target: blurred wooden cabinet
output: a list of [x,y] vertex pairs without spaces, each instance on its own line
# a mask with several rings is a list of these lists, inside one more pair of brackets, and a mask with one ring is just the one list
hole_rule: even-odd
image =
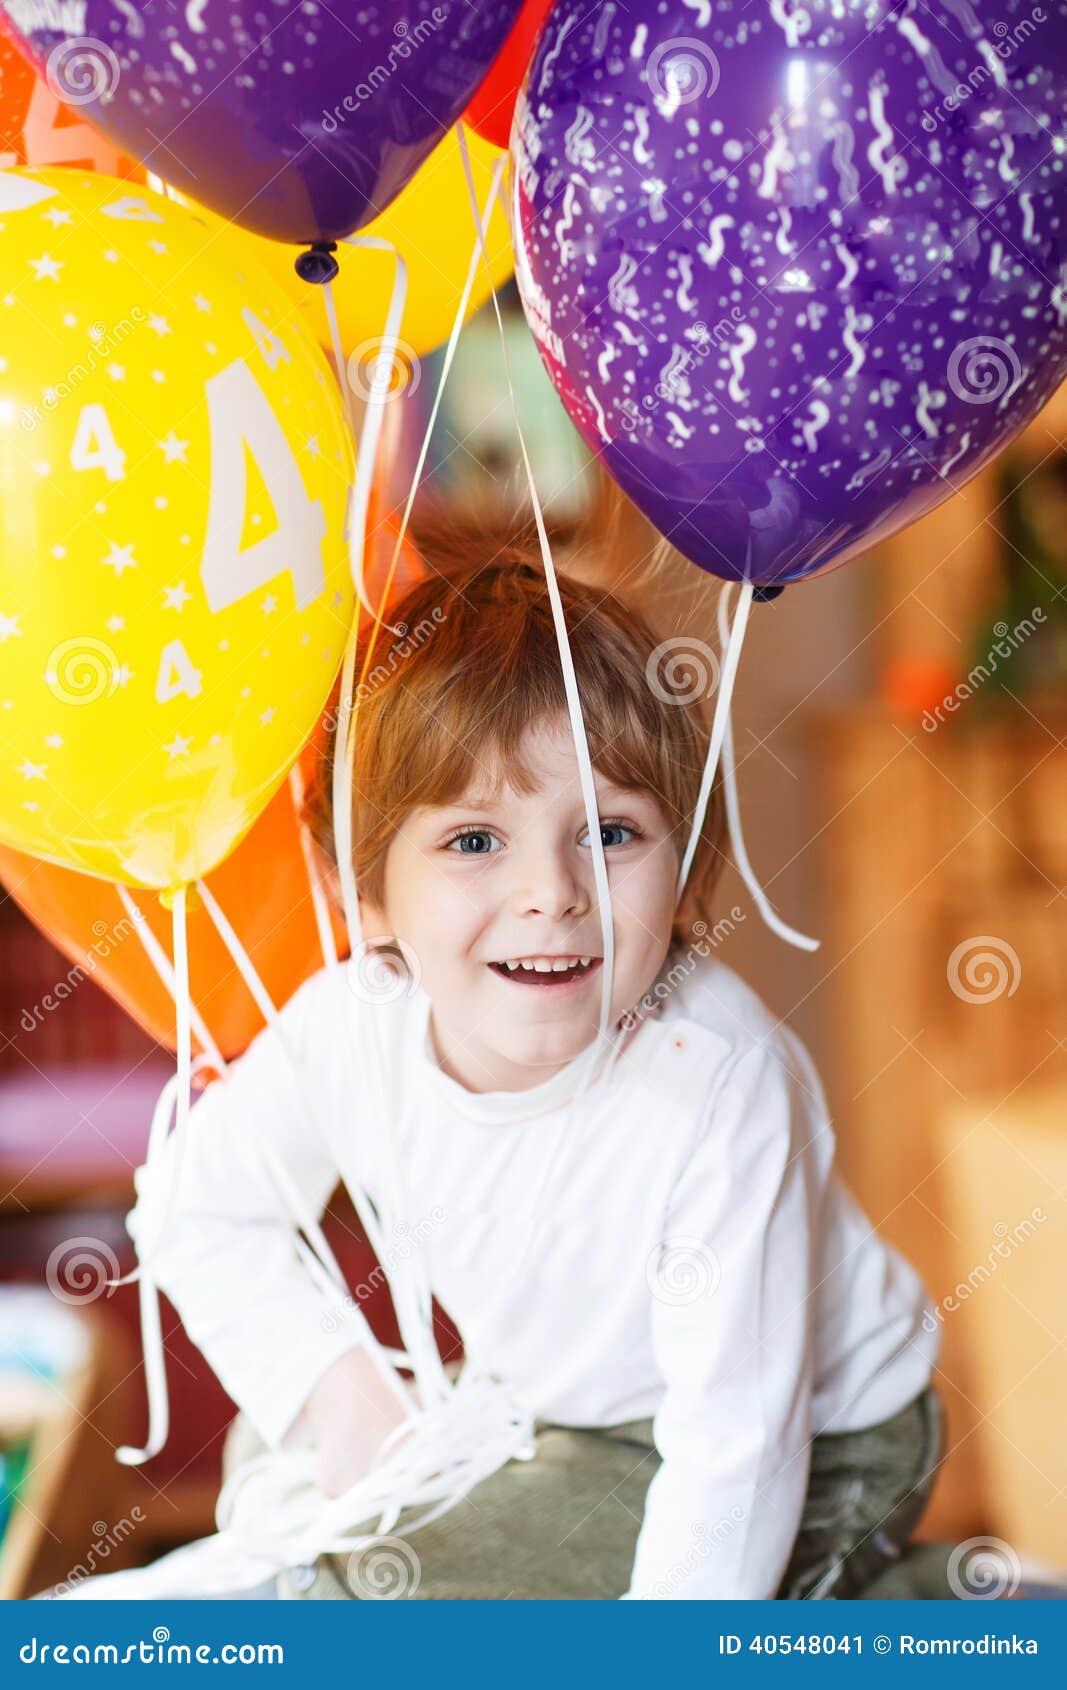
[[[949,1293],[960,1272],[953,1202],[954,1162],[938,1133],[947,1111],[970,1108],[975,1126],[1002,1133],[1011,1155],[1009,1103],[1021,1087],[1067,1080],[1067,708],[1055,701],[980,715],[926,730],[873,704],[817,722],[826,824],[821,840],[827,892],[827,968],[833,977],[834,1065],[832,1080],[842,1173],[875,1223],[916,1265],[936,1302]],[[938,1488],[926,1535],[984,1530],[972,1356],[959,1325],[944,1322],[941,1365],[954,1452]],[[1033,1203],[1048,1201],[1048,1185],[1018,1147],[1020,1179],[1033,1185]]]
[[1064,1438],[1064,1411],[1067,1404],[1067,1311],[1063,1296],[1067,1206],[1067,1084],[1034,1081],[1002,1099],[998,1094],[947,1109],[935,1141],[945,1171],[945,1216],[952,1233],[956,1267],[939,1317],[966,1345],[977,1424],[973,1441],[990,1530],[1028,1559],[1059,1570],[1067,1566],[1067,1442]]
[[[141,1511],[132,1500],[134,1492],[115,1465],[114,1450],[124,1413],[124,1385],[130,1370],[131,1350],[118,1327],[90,1309],[64,1308],[62,1315],[80,1337],[75,1364],[51,1380],[27,1377],[27,1417],[32,1428],[25,1476],[0,1541],[0,1599],[24,1599],[55,1583],[71,1581],[94,1571],[117,1570],[134,1562]],[[0,1417],[10,1421],[16,1407],[12,1374],[0,1392]],[[36,1293],[47,1303],[47,1292]]]

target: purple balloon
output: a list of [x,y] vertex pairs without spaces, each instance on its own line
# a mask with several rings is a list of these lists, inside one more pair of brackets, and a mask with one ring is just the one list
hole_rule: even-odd
[[251,231],[291,243],[337,240],[364,226],[391,202],[461,113],[489,69],[517,13],[521,0],[296,0],[187,0],[144,7],[123,0],[89,0],[61,6],[54,0],[4,0],[0,7],[18,40],[59,98],[72,105],[122,149],[185,193]]
[[517,276],[528,320],[571,419],[623,489],[684,555],[720,577],[781,584],[839,564],[929,510],[971,477],[1033,417],[1065,375],[1067,349],[1067,0],[996,0],[995,20],[974,0],[628,0],[623,4],[560,0],[546,24],[520,100],[513,142]]

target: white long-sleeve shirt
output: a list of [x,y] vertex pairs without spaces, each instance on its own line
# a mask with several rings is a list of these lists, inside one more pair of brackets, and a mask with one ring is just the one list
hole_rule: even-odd
[[[771,1598],[777,1591],[800,1523],[813,1434],[862,1428],[893,1415],[927,1385],[940,1342],[923,1285],[912,1267],[876,1233],[833,1169],[834,1137],[816,1070],[803,1046],[716,957],[667,958],[660,1001],[603,1079],[567,1114],[582,1058],[527,1092],[473,1094],[441,1070],[434,1053],[428,997],[419,989],[371,1004],[351,963],[310,977],[280,1013],[285,1045],[295,1057],[306,1107],[295,1100],[292,1062],[270,1028],[193,1107],[172,1217],[152,1270],[223,1385],[271,1447],[277,1447],[320,1374],[366,1332],[357,1292],[348,1304],[316,1286],[295,1250],[293,1230],[251,1142],[268,1139],[317,1218],[339,1177],[377,1202],[384,1188],[383,1134],[392,1130],[405,1186],[406,1248],[420,1240],[434,1293],[461,1330],[467,1356],[506,1379],[538,1417],[576,1426],[604,1426],[651,1416],[661,1462],[648,1491],[628,1596]],[[154,1189],[138,1169],[138,1202],[126,1224],[138,1244],[150,1242],[173,1164],[171,1139]]]

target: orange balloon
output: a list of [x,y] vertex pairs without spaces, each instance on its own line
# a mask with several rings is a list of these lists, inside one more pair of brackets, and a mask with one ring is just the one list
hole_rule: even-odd
[[[393,557],[400,531],[399,511],[386,509],[386,495],[379,479],[372,490],[368,506],[364,568],[369,603],[377,608],[382,591],[388,580],[388,596],[382,611],[383,619],[390,614],[388,607],[423,579],[426,570],[409,535],[405,535],[393,569]],[[360,633],[369,628],[370,622],[366,611],[360,608]]]
[[[84,975],[94,979],[160,1044],[176,1051],[176,1020],[173,1000],[153,968],[113,883],[0,846],[0,881],[22,910]],[[233,853],[204,878],[247,951],[273,1002],[280,1007],[324,963],[291,788],[286,781]],[[207,911],[190,899],[186,910],[191,999],[227,1062],[242,1054],[264,1021]],[[394,514],[383,514],[377,487],[368,532],[366,571],[369,597],[376,603],[392,559],[398,525]],[[135,890],[132,894],[168,958],[172,955],[172,917],[156,896]],[[426,571],[413,546],[406,540],[386,601],[385,614]],[[336,711],[336,688],[300,761],[305,780],[323,752],[327,726]],[[347,955],[347,938],[340,915],[330,915],[338,955]],[[47,1014],[74,989],[70,981],[58,982],[43,1010]]]
[[[157,976],[113,883],[4,848],[0,848],[0,880],[23,911],[84,974],[96,980],[161,1045],[176,1050],[175,1008],[169,993]],[[291,792],[286,782],[234,853],[204,879],[242,940],[273,1001],[280,1006],[323,961]],[[241,1053],[264,1022],[206,910],[189,902],[187,925],[191,998],[223,1056],[229,1061]],[[171,915],[155,896],[134,891],[133,896],[168,958],[172,953]],[[334,923],[339,952],[343,952],[343,923]],[[58,1003],[65,994],[59,981],[52,994]]]
[[88,124],[77,110],[61,102],[0,27],[0,170],[19,166],[42,167],[56,165],[72,166],[145,182],[145,171]]

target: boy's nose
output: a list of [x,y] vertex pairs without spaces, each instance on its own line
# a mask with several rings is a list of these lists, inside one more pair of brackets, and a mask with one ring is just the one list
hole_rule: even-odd
[[538,914],[557,920],[585,913],[589,904],[589,895],[579,874],[564,858],[542,850],[529,852],[519,867],[514,894],[519,912],[525,914]]

